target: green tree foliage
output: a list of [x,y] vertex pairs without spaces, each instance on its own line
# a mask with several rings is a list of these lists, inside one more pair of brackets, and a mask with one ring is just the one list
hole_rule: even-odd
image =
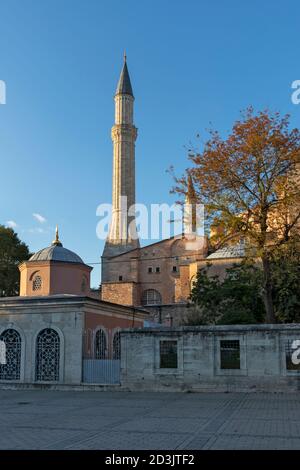
[[300,253],[296,246],[288,246],[287,249],[283,248],[280,252],[275,254],[272,261],[271,266],[273,285],[273,293],[276,316],[279,322],[289,323],[292,322],[300,322]]
[[[235,265],[227,270],[225,279],[220,280],[218,276],[209,275],[210,264],[198,272],[191,294],[191,306],[184,323],[190,325],[223,324],[246,324],[263,323],[265,316],[265,308],[263,300],[263,270],[258,266],[246,260],[243,264]],[[274,254],[271,264],[271,269],[275,315],[278,322],[291,323],[300,321],[300,257],[298,249],[293,249]]]
[[18,295],[19,291],[19,275],[18,264],[28,259],[30,255],[28,247],[25,243],[21,242],[14,230],[0,225],[0,297],[13,296]]
[[239,265],[235,265],[227,270],[226,278],[221,281],[217,276],[209,276],[209,265],[198,273],[191,295],[191,299],[194,305],[188,317],[187,322],[206,324],[249,324],[262,322],[265,314],[262,296],[262,273],[260,269],[254,265],[245,263]]

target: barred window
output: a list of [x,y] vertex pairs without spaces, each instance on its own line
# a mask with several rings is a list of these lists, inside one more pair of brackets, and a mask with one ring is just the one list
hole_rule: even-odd
[[121,343],[120,332],[116,332],[114,335],[113,340],[113,359],[121,359]]
[[162,340],[164,341],[160,341],[160,368],[177,368],[178,366],[177,355],[177,341],[171,340]]
[[0,339],[5,345],[4,354],[5,352],[5,363],[0,365],[0,380],[20,380],[21,356],[21,339],[20,335],[16,330],[12,329],[7,329],[1,334]]
[[105,332],[101,329],[100,329],[96,331],[95,340],[95,358],[98,359],[104,359],[106,358],[107,344]]
[[36,381],[59,381],[59,372],[60,350],[60,339],[58,334],[54,329],[46,328],[39,333],[37,337],[36,344]]
[[83,275],[81,286],[81,290],[83,293],[86,292],[87,286],[87,278],[84,276]]
[[33,286],[32,284],[33,291],[41,290],[42,286],[42,279],[40,275],[36,275],[33,280]]
[[220,369],[240,369],[240,344],[239,340],[220,340]]
[[162,303],[162,300],[161,295],[157,290],[153,289],[148,289],[143,292],[142,299],[142,305],[158,305]]
[[300,363],[298,363],[298,362],[300,358],[300,345],[297,344],[295,340],[287,340],[285,344],[286,367],[287,371],[299,371],[300,373]]

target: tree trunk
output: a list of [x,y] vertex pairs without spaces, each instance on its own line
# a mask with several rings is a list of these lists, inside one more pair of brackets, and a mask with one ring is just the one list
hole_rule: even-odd
[[262,258],[263,269],[264,279],[264,293],[263,297],[266,313],[266,323],[276,323],[276,319],[275,317],[273,301],[272,292],[272,283],[271,274],[270,261],[268,257],[264,255]]

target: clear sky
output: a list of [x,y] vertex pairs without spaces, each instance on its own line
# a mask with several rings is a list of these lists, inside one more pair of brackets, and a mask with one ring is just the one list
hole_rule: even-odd
[[[291,83],[300,78],[299,56],[300,20],[300,2],[295,0],[252,0],[247,2],[230,0],[0,0],[0,79],[6,82],[8,103],[0,106],[0,166],[1,184],[0,223],[15,222],[18,235],[35,251],[49,245],[54,236],[54,226],[58,224],[63,245],[76,252],[88,263],[99,262],[104,243],[96,238],[96,209],[98,204],[111,201],[112,148],[110,132],[114,117],[113,97],[122,65],[124,48],[127,53],[129,71],[135,97],[135,123],[139,131],[136,150],[137,201],[145,204],[175,201],[169,193],[172,181],[166,170],[173,164],[179,175],[187,165],[185,145],[196,141],[195,134],[205,137],[205,129],[211,124],[225,135],[241,110],[251,104],[257,109],[266,108],[290,113],[292,125],[300,126],[300,107],[291,103]],[[100,266],[94,265],[93,287],[100,283]]]

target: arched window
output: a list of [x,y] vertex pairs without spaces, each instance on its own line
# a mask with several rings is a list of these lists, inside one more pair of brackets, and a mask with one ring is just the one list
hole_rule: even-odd
[[86,276],[83,276],[81,284],[81,290],[84,294],[86,292],[88,284],[88,281]]
[[48,328],[44,329],[38,334],[36,342],[36,381],[58,381],[59,379],[60,346],[60,339],[58,334],[55,330]]
[[161,295],[157,290],[153,289],[148,289],[143,292],[142,299],[142,305],[158,305],[162,303],[162,300]]
[[32,287],[33,291],[41,290],[42,286],[42,279],[40,275],[36,275],[33,280],[33,282]]
[[105,332],[101,329],[100,329],[96,331],[96,332],[94,344],[95,352],[95,358],[98,359],[105,359],[106,355],[107,345]]
[[5,364],[0,364],[0,380],[20,380],[21,356],[21,339],[20,335],[16,330],[12,329],[7,329],[1,334],[0,339],[5,345]]
[[121,344],[120,337],[120,333],[119,331],[115,333],[113,339],[113,359],[120,359],[121,357]]

